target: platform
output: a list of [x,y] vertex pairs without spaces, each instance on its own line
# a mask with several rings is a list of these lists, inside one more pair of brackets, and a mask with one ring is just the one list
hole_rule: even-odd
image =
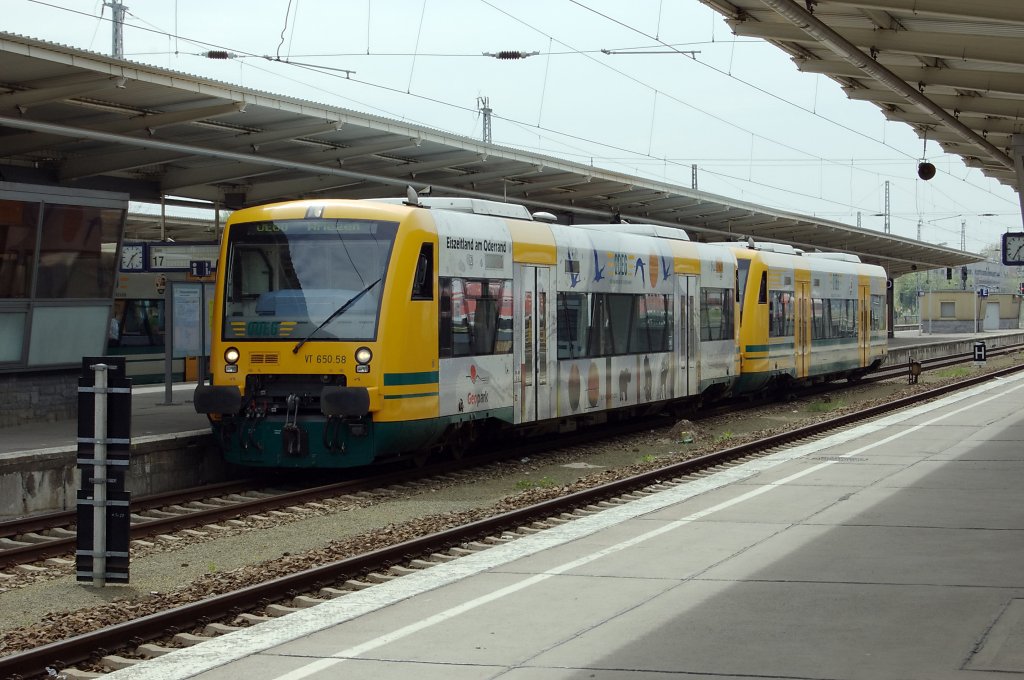
[[1024,375],[1017,374],[690,482],[660,493],[389,582],[111,674],[109,680],[217,680],[242,677],[278,680],[324,677],[550,680],[597,678],[608,680],[798,678],[1001,679],[1024,670],[1024,507],[1019,499],[1024,483]]
[[[205,415],[196,414],[191,400],[196,383],[176,383],[172,385],[171,398],[168,404],[165,385],[134,386],[132,390],[132,431],[133,441],[143,441],[147,438],[186,433],[207,434],[209,430],[209,422]],[[14,427],[0,428],[0,459],[6,454],[29,453],[34,451],[73,450],[77,449],[77,420],[60,420],[62,421],[29,423]]]

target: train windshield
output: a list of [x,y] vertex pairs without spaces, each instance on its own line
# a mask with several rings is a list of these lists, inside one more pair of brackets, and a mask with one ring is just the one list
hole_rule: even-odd
[[233,225],[230,230],[225,274],[223,335],[226,340],[258,339],[296,342],[308,338],[312,340],[373,340],[376,334],[385,274],[397,230],[397,223],[371,220],[330,219],[301,219],[255,222]]

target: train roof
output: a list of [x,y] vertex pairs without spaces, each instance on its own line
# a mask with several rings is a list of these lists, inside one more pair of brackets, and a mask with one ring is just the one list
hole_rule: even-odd
[[604,224],[574,224],[569,226],[587,229],[617,233],[641,235],[673,240],[690,241],[689,236],[681,229],[650,224],[618,223],[608,223]]
[[446,210],[481,215],[533,221],[533,217],[526,207],[519,204],[464,197],[437,197],[415,196],[416,203],[412,203],[413,195],[403,199],[394,197],[386,198],[363,199],[379,202],[395,204],[402,204],[429,209]]

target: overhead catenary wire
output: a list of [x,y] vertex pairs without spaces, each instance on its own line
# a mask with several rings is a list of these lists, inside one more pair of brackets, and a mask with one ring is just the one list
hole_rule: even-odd
[[[569,135],[556,129],[546,130],[552,134],[553,134],[589,144],[599,145],[605,148],[613,149],[618,148],[622,151],[631,154],[635,154],[641,157],[647,156],[651,162],[664,163],[673,163],[673,159],[656,158],[647,154],[643,154],[635,150],[618,147],[606,143],[599,140],[589,139],[587,137],[576,135]],[[411,73],[410,76],[410,85],[404,94],[418,98],[423,100],[432,102],[449,107],[453,107],[461,110],[472,111],[472,109],[454,104],[435,97],[431,97],[413,93],[411,90]],[[317,73],[322,73],[326,75],[332,75],[328,72],[334,68],[323,65],[296,63],[285,60],[281,60],[281,62],[297,68],[305,68]],[[346,77],[348,77],[356,83],[366,86],[385,90],[390,89],[394,91],[399,92],[396,88],[389,88],[380,84],[367,81],[350,78],[352,71],[347,69],[336,69],[336,72],[344,73]],[[257,58],[268,59],[267,55],[249,54],[245,54],[239,51],[240,58],[244,58],[253,59]],[[809,156],[812,158],[823,158],[823,157],[798,149],[791,147],[786,147],[795,151]],[[960,180],[976,189],[979,189],[986,192],[995,197],[1002,199],[991,192],[981,187],[977,187],[969,183],[965,178]],[[793,193],[799,196],[799,192],[792,192],[791,190],[780,187],[775,187],[777,190],[789,193]],[[53,6],[51,3],[39,2],[35,2],[38,4],[45,5],[68,11],[66,8]],[[843,159],[841,162],[844,166],[848,166],[851,162],[847,159]],[[203,44],[200,42],[191,40],[183,37],[180,39],[192,42],[195,44]],[[266,71],[269,73],[273,73],[279,77],[288,77],[274,71]],[[870,172],[870,174],[877,176],[877,173],[864,170],[858,167],[857,170],[863,172]],[[684,159],[687,167],[683,169],[689,170],[689,161]],[[378,108],[364,103],[360,103],[361,106],[370,106],[370,108]],[[507,119],[511,122],[514,122],[518,125],[526,125],[525,123],[521,123]],[[402,119],[408,119],[408,116],[401,115],[397,116]],[[156,32],[166,36],[166,32],[157,30]],[[574,50],[570,53],[580,54],[580,50]],[[646,86],[647,85],[636,79],[633,81]],[[367,45],[369,49],[369,26],[368,29],[368,41]],[[549,36],[549,42],[554,40],[553,36]],[[825,159],[824,162],[831,163],[831,159]],[[337,92],[331,91],[331,95],[337,95]],[[416,55],[419,55],[418,44],[417,46]],[[177,40],[179,36],[175,35],[173,39]],[[550,49],[548,54],[555,54]],[[82,15],[89,16],[88,14],[79,12]],[[720,118],[717,118],[723,122],[727,122]],[[650,89],[657,91],[656,87]],[[490,3],[484,3],[489,5],[493,7]],[[421,25],[422,23],[422,14],[421,16]],[[658,43],[662,43],[659,39]],[[330,90],[322,90],[326,92]],[[538,119],[538,127],[540,122]],[[635,159],[634,162],[638,162]],[[742,127],[738,129],[743,129]],[[900,153],[905,153],[901,151]]]

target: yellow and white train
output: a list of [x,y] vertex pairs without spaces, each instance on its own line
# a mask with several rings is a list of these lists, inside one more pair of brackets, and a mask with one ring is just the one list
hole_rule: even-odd
[[210,384],[196,388],[196,411],[207,414],[229,460],[247,466],[336,468],[367,465],[444,447],[457,454],[482,438],[560,430],[669,407],[686,408],[701,401],[789,382],[859,376],[879,366],[886,352],[885,271],[842,255],[809,256],[781,246],[694,243],[681,230],[658,226],[621,224],[565,226],[535,219],[523,206],[462,198],[424,198],[413,201],[302,200],[249,208],[233,213],[223,233],[215,302]]

